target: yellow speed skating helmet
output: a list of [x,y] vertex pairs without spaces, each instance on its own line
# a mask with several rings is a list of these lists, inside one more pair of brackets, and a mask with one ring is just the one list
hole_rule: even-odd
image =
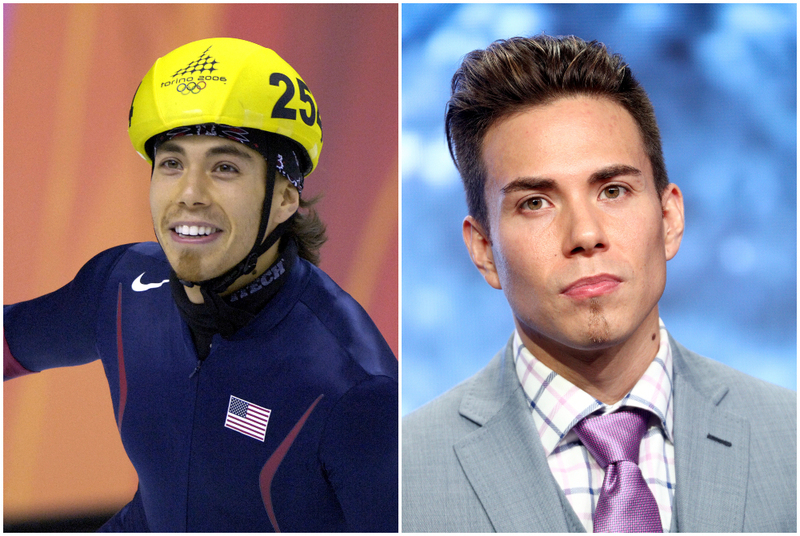
[[317,165],[322,145],[322,129],[317,104],[310,90],[298,73],[274,51],[250,42],[233,38],[209,38],[186,44],[159,58],[145,76],[135,94],[129,116],[129,136],[137,151],[152,165],[152,149],[147,143],[155,136],[175,128],[206,124],[216,124],[255,129],[288,137],[303,149],[298,151],[302,175],[309,175]]

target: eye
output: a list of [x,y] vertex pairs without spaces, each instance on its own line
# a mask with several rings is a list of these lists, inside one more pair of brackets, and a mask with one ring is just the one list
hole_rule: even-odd
[[549,201],[543,198],[539,197],[533,197],[525,200],[522,204],[522,208],[528,210],[533,211],[537,211],[542,209],[549,205]]
[[624,195],[628,191],[625,187],[617,185],[610,185],[603,189],[602,193],[604,194],[603,197],[607,199],[616,199]]
[[237,167],[229,163],[220,163],[215,167],[215,171],[223,173],[238,173],[239,171]]
[[180,169],[181,165],[179,161],[173,158],[165,158],[159,165],[159,167],[169,169]]

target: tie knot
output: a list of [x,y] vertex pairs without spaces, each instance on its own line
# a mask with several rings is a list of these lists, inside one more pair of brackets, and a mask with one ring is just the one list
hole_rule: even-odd
[[627,408],[616,412],[595,417],[588,417],[577,423],[573,428],[581,441],[602,468],[606,468],[609,464],[622,461],[628,461],[638,465],[639,453],[641,440],[647,429],[649,413],[643,410],[631,408]]

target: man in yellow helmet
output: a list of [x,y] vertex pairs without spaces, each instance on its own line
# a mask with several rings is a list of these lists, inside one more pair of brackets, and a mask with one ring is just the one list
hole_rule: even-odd
[[268,531],[333,532],[397,531],[397,360],[366,312],[316,266],[324,239],[324,224],[301,198],[304,178],[315,169],[323,142],[317,103],[303,79],[273,51],[243,40],[218,38],[188,43],[158,60],[138,87],[130,110],[129,133],[136,150],[153,165],[149,198],[157,242],[118,246],[96,256],[62,289],[37,299],[4,307],[4,378],[101,359],[106,373],[122,442],[139,476],[139,489],[131,502],[103,527],[110,531]]

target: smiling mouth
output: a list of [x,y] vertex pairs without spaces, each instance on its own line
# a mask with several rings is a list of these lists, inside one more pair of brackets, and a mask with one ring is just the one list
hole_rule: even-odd
[[171,230],[183,238],[198,237],[206,237],[220,231],[220,230],[214,227],[206,226],[184,225],[179,225],[171,229]]

